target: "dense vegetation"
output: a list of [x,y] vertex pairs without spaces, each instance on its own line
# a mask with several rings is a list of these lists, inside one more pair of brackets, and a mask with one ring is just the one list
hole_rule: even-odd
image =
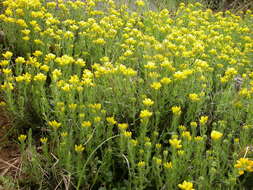
[[199,3],[185,5],[181,3],[176,11],[149,9],[148,2],[138,0],[129,6],[123,3],[116,3],[112,0],[65,1],[59,0],[50,2],[39,0],[5,0],[0,18],[2,52],[0,61],[1,81],[1,92],[4,99],[1,104],[10,114],[18,136],[17,141],[20,147],[22,163],[20,169],[22,177],[16,181],[22,187],[33,189],[106,189],[170,189],[192,190],[197,189],[247,189],[253,170],[252,152],[253,110],[253,30],[253,13],[249,10],[235,14],[228,12],[215,12]]

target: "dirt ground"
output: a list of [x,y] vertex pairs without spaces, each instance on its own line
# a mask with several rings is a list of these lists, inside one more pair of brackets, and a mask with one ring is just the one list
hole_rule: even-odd
[[[17,145],[14,144],[8,136],[7,134],[8,132],[11,128],[11,123],[4,108],[0,107],[0,177],[4,177],[8,176],[15,177],[19,170],[19,159],[20,161],[19,154],[20,156]],[[0,190],[1,190],[1,182],[0,180]]]

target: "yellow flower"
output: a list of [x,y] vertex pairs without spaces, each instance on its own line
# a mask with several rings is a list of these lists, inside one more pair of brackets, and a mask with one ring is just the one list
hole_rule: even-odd
[[2,85],[1,86],[2,89],[9,90],[13,90],[14,88],[13,84],[9,82],[4,81],[4,84]]
[[18,82],[21,82],[25,80],[24,77],[25,76],[18,76],[14,79]]
[[211,137],[213,140],[217,140],[221,138],[223,135],[223,134],[215,130],[214,129],[211,133]]
[[125,51],[123,55],[124,57],[128,57],[132,55],[133,55],[133,51],[132,50],[128,50],[126,51]]
[[78,58],[75,63],[75,64],[81,66],[79,67],[84,67],[86,65],[84,60],[80,58]]
[[58,129],[61,125],[62,124],[54,120],[53,121],[49,121],[48,124],[50,126],[56,129]]
[[38,74],[34,76],[34,81],[45,81],[47,77],[47,76],[42,73],[38,73]]
[[171,146],[177,149],[180,149],[182,147],[181,142],[181,140],[179,140],[176,138],[172,139],[170,139],[169,142]]
[[208,116],[201,116],[200,120],[199,121],[201,125],[205,125],[206,124],[208,120]]
[[84,146],[80,144],[81,145],[75,145],[75,150],[78,154],[79,153],[83,152],[85,148],[84,147]]
[[185,129],[187,128],[183,125],[179,125],[178,128],[183,131],[187,130]]
[[36,40],[35,38],[34,43],[40,45],[44,45],[44,44],[41,40],[37,39]]
[[30,40],[29,36],[24,36],[22,39],[26,41]]
[[226,76],[224,77],[220,77],[220,79],[221,83],[225,83],[228,82],[228,78]]
[[49,70],[49,66],[45,65],[41,65],[43,66],[40,66],[40,69],[43,71],[48,72]]
[[74,103],[68,105],[69,109],[74,110],[77,108],[77,104],[72,104]]
[[248,88],[243,88],[239,91],[239,95],[246,98],[250,98],[251,94],[250,95],[250,90],[246,89]]
[[93,44],[94,43],[98,45],[103,45],[107,42],[102,38],[97,38],[99,39],[93,40]]
[[2,101],[0,101],[0,108],[2,106],[6,106],[6,102]]
[[193,185],[193,183],[185,181],[181,184],[178,184],[178,187],[183,190],[194,190]]
[[190,140],[192,139],[191,135],[189,131],[183,131],[182,133],[182,137],[184,137],[188,139],[189,140]]
[[94,118],[94,122],[97,123],[101,121],[101,117],[97,116]]
[[160,89],[162,85],[161,84],[160,82],[154,82],[149,86],[152,88],[156,90]]
[[10,10],[9,8],[5,10],[5,14],[9,16],[12,16],[13,14],[12,10]]
[[47,4],[47,7],[51,8],[55,8],[57,4],[54,2],[47,2],[46,6]]
[[137,0],[135,3],[137,6],[142,7],[146,4],[145,3],[143,0]]
[[15,59],[15,62],[19,64],[21,64],[25,63],[25,59],[23,57],[19,57]]
[[159,149],[163,146],[159,143],[158,143],[155,145],[156,149]]
[[237,168],[246,168],[248,166],[249,160],[248,158],[240,158],[240,159],[236,161],[236,163],[234,167]]
[[144,161],[141,161],[137,163],[137,166],[141,168],[144,167],[146,166],[144,165],[146,165]]
[[94,109],[99,110],[101,109],[102,105],[98,103],[96,104],[90,104],[89,106]]
[[150,138],[148,137],[144,137],[144,139],[146,142],[150,142]]
[[37,50],[32,54],[36,57],[38,57],[42,55],[43,53],[41,51]]
[[152,146],[151,142],[145,142],[144,146],[147,147],[151,147]]
[[65,137],[69,135],[68,134],[67,132],[63,132],[59,135],[61,135],[61,137]]
[[2,54],[5,59],[10,59],[13,55],[13,53],[9,51],[6,51],[6,52]]
[[181,156],[185,154],[185,151],[183,150],[179,150],[178,149],[177,154]]
[[27,136],[28,135],[21,134],[18,138],[18,139],[20,142],[24,142],[26,140]]
[[76,75],[72,75],[69,80],[69,83],[74,84],[78,84],[79,82],[79,77]]
[[85,117],[85,113],[81,113],[80,112],[79,117],[83,119]]
[[202,141],[203,139],[203,137],[199,136],[194,137],[194,140],[197,141]]
[[167,77],[164,77],[159,81],[163,84],[167,84],[171,83],[172,80],[171,79]]
[[227,68],[226,73],[225,71],[225,76],[228,76],[230,79],[233,75],[234,76],[238,73],[236,69],[234,68]]
[[240,170],[238,171],[239,175],[245,174],[244,173],[244,171],[253,172],[253,161],[248,159],[249,158],[239,158],[241,159],[237,160],[235,165],[233,166],[238,169]]
[[130,138],[132,136],[132,132],[128,131],[124,131],[123,134],[124,136]]
[[131,145],[136,146],[138,145],[138,141],[134,139],[131,139],[130,141]]
[[40,142],[44,144],[49,140],[45,137],[42,138],[40,138]]
[[198,95],[199,94],[193,93],[191,94],[189,94],[189,99],[194,102],[201,100],[200,99]]
[[192,122],[191,121],[190,126],[196,128],[197,126],[197,122]]
[[[154,79],[159,77],[161,75],[159,73],[155,72],[151,72],[147,75],[151,78]],[[161,82],[157,82],[159,83]],[[153,82],[153,84],[154,84],[154,83]],[[160,84],[160,85],[161,85],[162,84]]]
[[22,30],[21,29],[21,33],[25,35],[29,35],[30,34],[30,30],[26,29]]
[[146,106],[152,106],[154,103],[154,101],[150,100],[152,99],[146,98],[143,100],[143,104]]
[[82,127],[89,127],[93,124],[89,121],[83,121],[82,123]]
[[180,80],[188,78],[187,77],[186,73],[185,73],[181,71],[178,71],[173,74],[173,75],[175,79]]
[[153,157],[153,159],[157,165],[161,165],[162,161],[162,159],[155,157]]
[[65,85],[61,87],[62,90],[66,92],[69,92],[71,90],[72,86],[68,84],[63,84]]
[[69,39],[74,37],[74,34],[70,31],[66,31],[63,36],[65,37],[63,38]]
[[8,75],[12,73],[12,70],[7,68],[5,69],[3,69],[2,72],[6,75]]
[[109,57],[105,56],[99,59],[99,60],[104,63],[110,62],[110,61]]
[[148,110],[142,110],[140,113],[140,118],[147,118],[151,117],[153,113]]
[[15,77],[15,79],[17,82],[21,82],[25,80],[24,77],[25,76],[19,76]]
[[57,80],[62,74],[61,70],[57,69],[56,69],[52,72],[53,80]]
[[145,65],[144,66],[145,68],[150,69],[156,69],[157,67],[155,63],[153,62],[149,62]]
[[181,107],[179,106],[173,106],[171,109],[174,115],[178,115],[179,116],[180,115],[182,111],[181,112]]
[[25,73],[24,75],[23,73],[24,81],[28,83],[31,82],[32,78],[32,75],[29,73]]
[[128,128],[128,124],[126,123],[119,123],[118,126],[119,129],[122,130],[126,130]]
[[173,168],[172,167],[172,162],[166,162],[162,165],[167,169]]
[[51,61],[55,59],[56,55],[55,55],[51,53],[47,54],[45,57],[45,61],[47,62]]
[[10,63],[9,62],[8,60],[3,60],[1,61],[0,62],[0,66],[6,66]]
[[116,124],[118,122],[113,118],[115,117],[108,117],[107,116],[106,121],[112,125]]

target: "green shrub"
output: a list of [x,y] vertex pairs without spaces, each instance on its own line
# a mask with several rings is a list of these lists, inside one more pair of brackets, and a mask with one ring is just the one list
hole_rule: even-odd
[[0,15],[1,25],[10,49],[3,53],[0,62],[2,77],[1,91],[4,95],[6,106],[12,117],[20,134],[17,140],[20,146],[23,173],[27,176],[26,181],[33,189],[54,189],[56,186],[61,189],[188,189],[242,189],[253,170],[251,151],[253,123],[253,94],[252,41],[253,16],[251,11],[247,11],[243,16],[233,14],[229,11],[223,12],[214,12],[199,3],[186,5],[181,3],[177,11],[170,12],[166,9],[159,11],[151,11],[145,2],[140,0],[131,8],[124,4],[118,5],[111,1],[98,0],[49,2],[37,0],[6,0],[3,4],[5,8],[4,13]]

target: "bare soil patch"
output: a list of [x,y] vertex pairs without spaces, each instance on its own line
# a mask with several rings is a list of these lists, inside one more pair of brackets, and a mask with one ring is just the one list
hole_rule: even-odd
[[20,157],[18,146],[12,142],[12,141],[8,135],[8,131],[12,128],[10,120],[7,115],[7,112],[1,106],[0,111],[0,176],[10,176],[14,177],[16,176],[19,169]]

